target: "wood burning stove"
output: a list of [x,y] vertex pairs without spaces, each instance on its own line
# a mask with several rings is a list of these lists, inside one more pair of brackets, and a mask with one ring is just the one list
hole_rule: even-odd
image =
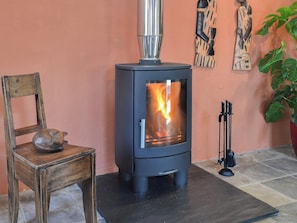
[[187,182],[187,170],[191,163],[191,133],[192,71],[190,65],[177,63],[161,63],[159,58],[162,36],[162,16],[163,0],[138,0],[138,21],[147,21],[142,25],[138,25],[138,38],[142,58],[138,64],[116,64],[115,89],[115,158],[116,163],[119,168],[119,173],[122,179],[128,180],[133,179],[133,191],[138,194],[145,194],[148,189],[148,178],[154,176],[158,176],[174,174],[174,181],[177,186],[184,186]]
[[175,183],[180,186],[186,184],[187,178],[187,169],[191,163],[191,87],[192,83],[191,74],[191,66],[182,64],[163,63],[159,65],[121,64],[116,65],[116,140],[115,149],[116,159],[116,163],[122,176],[133,177],[134,185],[134,191],[137,193],[144,193],[148,190],[147,182],[149,177],[175,173]]

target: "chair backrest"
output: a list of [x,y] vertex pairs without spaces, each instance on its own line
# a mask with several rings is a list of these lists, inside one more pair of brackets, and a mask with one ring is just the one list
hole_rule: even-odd
[[[4,119],[5,134],[6,144],[6,149],[8,154],[12,152],[16,147],[16,137],[19,136],[28,134],[33,133],[42,128],[46,128],[46,122],[41,86],[39,73],[35,73],[31,74],[27,74],[11,76],[1,76],[2,84],[3,97]],[[31,125],[15,129],[15,127],[12,110],[12,98],[24,97],[25,96],[33,96],[35,100],[36,110],[36,122]]]

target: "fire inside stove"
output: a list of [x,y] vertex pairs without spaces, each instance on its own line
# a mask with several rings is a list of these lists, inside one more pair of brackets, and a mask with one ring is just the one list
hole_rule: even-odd
[[163,82],[150,82],[146,84],[147,99],[146,110],[146,135],[145,137],[146,147],[157,147],[177,144],[186,141],[186,105],[183,92],[185,81],[181,80],[175,81],[167,80]]

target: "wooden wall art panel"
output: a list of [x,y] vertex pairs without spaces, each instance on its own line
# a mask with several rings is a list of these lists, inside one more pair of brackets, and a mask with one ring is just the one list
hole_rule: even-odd
[[194,65],[201,67],[209,67],[211,68],[215,66],[215,52],[214,47],[215,43],[216,29],[215,25],[216,17],[216,0],[198,0],[197,5],[196,33],[195,46],[195,58]]
[[234,57],[233,66],[233,70],[250,70],[252,69],[250,56],[250,51],[249,53],[251,40],[252,22],[252,9],[251,7],[246,0],[237,0],[237,2],[241,4],[240,5],[237,11],[237,24],[236,39]]

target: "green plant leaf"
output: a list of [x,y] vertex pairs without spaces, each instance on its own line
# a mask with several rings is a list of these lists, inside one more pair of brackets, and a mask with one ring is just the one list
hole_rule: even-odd
[[277,9],[277,11],[279,14],[279,19],[288,19],[289,16],[290,18],[292,11],[291,7],[283,6],[285,7],[279,7],[281,8]]
[[296,59],[292,58],[288,58],[283,62],[281,71],[283,78],[292,82],[293,82],[297,81],[297,63]]
[[270,14],[266,16],[265,19],[267,19],[263,22],[263,26],[259,31],[258,30],[256,34],[261,35],[265,35],[267,34],[270,27],[277,21],[278,21],[278,15],[274,14]]
[[273,97],[271,101],[271,103],[274,102],[279,102],[281,103],[284,99],[286,94],[287,88],[286,90],[286,86],[281,87],[283,88],[279,88],[279,90],[274,92]]
[[296,10],[297,8],[297,1],[296,1],[292,3],[290,7],[292,10]]
[[273,75],[277,74],[281,74],[281,69],[283,61],[284,60],[279,60],[277,61],[271,65],[271,74]]
[[282,61],[284,56],[283,55],[283,51],[285,48],[286,44],[283,42],[282,42],[280,47],[277,49],[272,50],[267,53],[263,58],[261,58],[258,64],[258,68],[260,72],[264,73],[268,73],[271,69],[276,70],[274,69],[273,69],[275,64],[277,64],[281,61]]
[[280,88],[281,88],[282,84],[283,86],[284,79],[282,74],[280,73],[282,72],[279,72],[274,74],[273,73],[271,83],[271,87],[274,91]]
[[[297,16],[297,1],[296,1],[289,7],[282,7],[277,10],[277,14],[268,14],[265,18],[265,20],[262,27],[259,31],[256,32],[257,35],[265,35],[268,33],[269,29],[272,25],[276,24],[276,29],[280,28],[282,26],[292,19],[293,16],[293,19],[296,14]],[[296,35],[294,34],[293,36],[293,33],[297,32],[296,29],[293,28],[296,27],[296,26],[289,24],[287,28],[288,32],[295,38]]]
[[286,24],[286,29],[289,34],[296,40],[297,40],[297,16],[293,18]]
[[279,17],[278,15],[277,24],[277,28],[278,28],[285,24],[288,20],[291,15],[292,11],[293,10],[289,7],[282,7],[277,10],[277,11],[280,15]]
[[[297,110],[297,99],[296,84],[292,84],[288,83],[289,84],[282,84],[280,88],[275,91],[272,99],[271,104],[276,104],[281,103],[279,104],[284,105],[286,104],[291,108],[295,110],[296,108]],[[285,106],[284,107],[285,109]],[[275,110],[275,107],[274,108]]]
[[270,104],[266,113],[265,114],[265,120],[268,122],[275,122],[279,120],[283,117],[283,113],[285,109],[285,106],[281,103],[279,101],[275,101]]
[[255,33],[258,35],[266,35],[268,32],[270,26],[269,26],[266,24],[264,24],[262,28]]
[[287,99],[286,100],[287,103],[289,107],[295,110],[297,109],[297,97],[296,92],[291,92],[291,97]]

